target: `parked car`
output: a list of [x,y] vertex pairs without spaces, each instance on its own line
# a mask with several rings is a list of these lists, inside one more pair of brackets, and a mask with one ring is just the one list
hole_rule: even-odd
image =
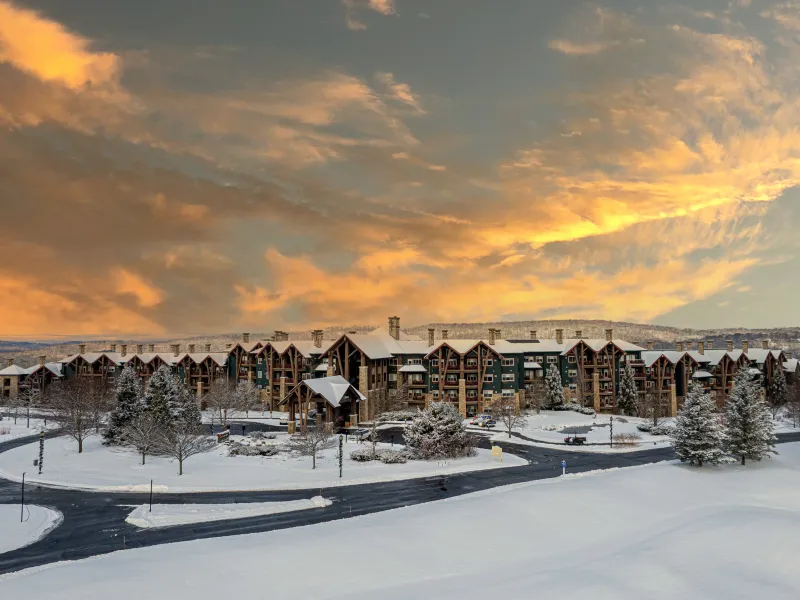
[[585,436],[580,436],[574,435],[572,436],[567,436],[564,440],[567,445],[582,445],[586,443],[587,439]]
[[493,420],[491,416],[491,415],[486,414],[482,414],[474,417],[473,418],[470,422],[471,425],[475,425],[480,426],[482,422],[489,420]]
[[497,423],[494,419],[490,418],[488,419],[484,419],[480,422],[478,423],[478,427],[491,428],[495,427]]

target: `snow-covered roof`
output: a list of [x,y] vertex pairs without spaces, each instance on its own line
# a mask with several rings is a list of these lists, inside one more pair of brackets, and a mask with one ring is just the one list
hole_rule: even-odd
[[332,376],[313,379],[306,379],[299,383],[298,386],[306,386],[315,394],[320,396],[325,399],[327,403],[334,407],[339,407],[342,400],[347,399],[346,396],[350,396],[350,399],[361,400],[367,399],[357,389],[340,376]]
[[105,357],[111,362],[117,365],[124,365],[131,357],[131,355],[122,356],[120,352],[88,352],[90,353],[76,354],[68,357],[59,361],[63,364],[68,364],[73,362],[79,358],[81,358],[89,364],[93,364],[103,357]]
[[675,364],[676,361],[671,357],[669,356],[670,352],[664,351],[643,351],[641,354],[642,359],[646,367],[650,367],[662,357],[666,358],[670,363]]
[[423,365],[407,364],[402,366],[399,370],[399,372],[404,373],[426,373],[427,371]]
[[326,362],[321,362],[315,369],[315,371],[322,372],[327,372],[328,367],[328,363]]
[[752,367],[748,369],[748,374],[753,375],[760,375],[762,374],[760,370],[758,368]]
[[0,371],[0,376],[20,376],[29,374],[29,369],[21,367],[17,365],[10,365],[1,370]]
[[784,370],[788,372],[796,372],[798,364],[798,359],[792,358],[783,363]]
[[[60,377],[63,375],[63,365],[60,363],[47,363],[43,366],[55,376]],[[25,370],[28,372],[25,374],[31,375],[37,372],[41,367],[41,365],[36,365]]]
[[746,355],[749,360],[762,364],[766,361],[768,356],[771,356],[777,360],[780,358],[781,350],[773,349],[751,348],[747,351]]
[[707,371],[703,370],[696,370],[692,376],[693,379],[699,379],[712,378],[713,376],[712,374]]
[[622,339],[614,339],[610,341],[604,338],[592,339],[568,339],[564,340],[564,348],[561,354],[565,355],[575,347],[581,341],[585,343],[588,347],[597,352],[603,349],[610,343],[616,345],[621,351],[628,352],[642,351],[645,349]]
[[148,364],[158,358],[167,364],[174,365],[178,363],[184,354],[177,357],[173,354],[165,353],[144,353],[129,355],[125,358],[130,361],[135,358],[146,364]]
[[524,369],[526,369],[541,370],[542,368],[540,364],[536,362],[525,362],[524,365]]

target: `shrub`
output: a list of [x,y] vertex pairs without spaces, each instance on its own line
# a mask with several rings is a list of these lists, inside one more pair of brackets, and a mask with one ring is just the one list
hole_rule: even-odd
[[653,427],[651,423],[640,423],[636,425],[637,430],[638,430],[642,432],[650,432],[654,428]]
[[420,414],[418,410],[404,410],[386,411],[380,415],[380,421],[409,421],[415,419]]
[[616,434],[613,438],[614,444],[622,446],[635,446],[637,442],[641,441],[642,437],[640,434],[634,433],[622,433]]
[[371,448],[367,449],[359,449],[355,450],[350,453],[350,459],[357,462],[367,462],[379,459],[378,453],[373,452]]
[[670,435],[673,433],[674,429],[671,425],[659,424],[650,430],[651,435]]
[[276,439],[276,434],[263,431],[253,431],[255,432],[248,433],[247,436],[249,439],[257,441],[266,440],[272,440]]
[[380,461],[385,464],[405,464],[409,458],[409,453],[405,451],[387,450],[382,450],[376,454]]
[[615,417],[615,422],[620,423],[629,423],[628,419],[627,419],[623,417]]
[[249,445],[236,442],[231,442],[229,445],[229,456],[274,456],[279,453],[279,449],[274,446],[260,445]]
[[0,427],[0,435],[6,435],[10,434],[10,427]]

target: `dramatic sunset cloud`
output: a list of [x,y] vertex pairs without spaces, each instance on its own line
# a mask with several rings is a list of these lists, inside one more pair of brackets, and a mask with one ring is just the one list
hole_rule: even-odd
[[299,3],[269,3],[270,20],[245,0],[219,4],[202,14],[180,0],[186,19],[172,31],[148,26],[137,5],[113,0],[89,13],[65,3],[0,1],[0,253],[0,337],[75,334],[251,331],[381,322],[396,313],[406,322],[555,318],[613,318],[691,326],[726,324],[769,326],[790,324],[788,298],[796,297],[800,185],[799,2],[522,3],[490,14],[478,4],[464,2],[457,13],[424,0],[328,2],[310,11]]

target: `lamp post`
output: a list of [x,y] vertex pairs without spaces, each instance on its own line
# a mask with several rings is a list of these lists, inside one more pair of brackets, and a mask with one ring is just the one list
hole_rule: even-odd
[[21,499],[21,518],[20,522],[23,522],[24,516],[24,494],[25,476],[25,472],[23,472],[22,477]]
[[609,420],[610,428],[610,447],[613,448],[613,416],[610,416],[610,422]]

